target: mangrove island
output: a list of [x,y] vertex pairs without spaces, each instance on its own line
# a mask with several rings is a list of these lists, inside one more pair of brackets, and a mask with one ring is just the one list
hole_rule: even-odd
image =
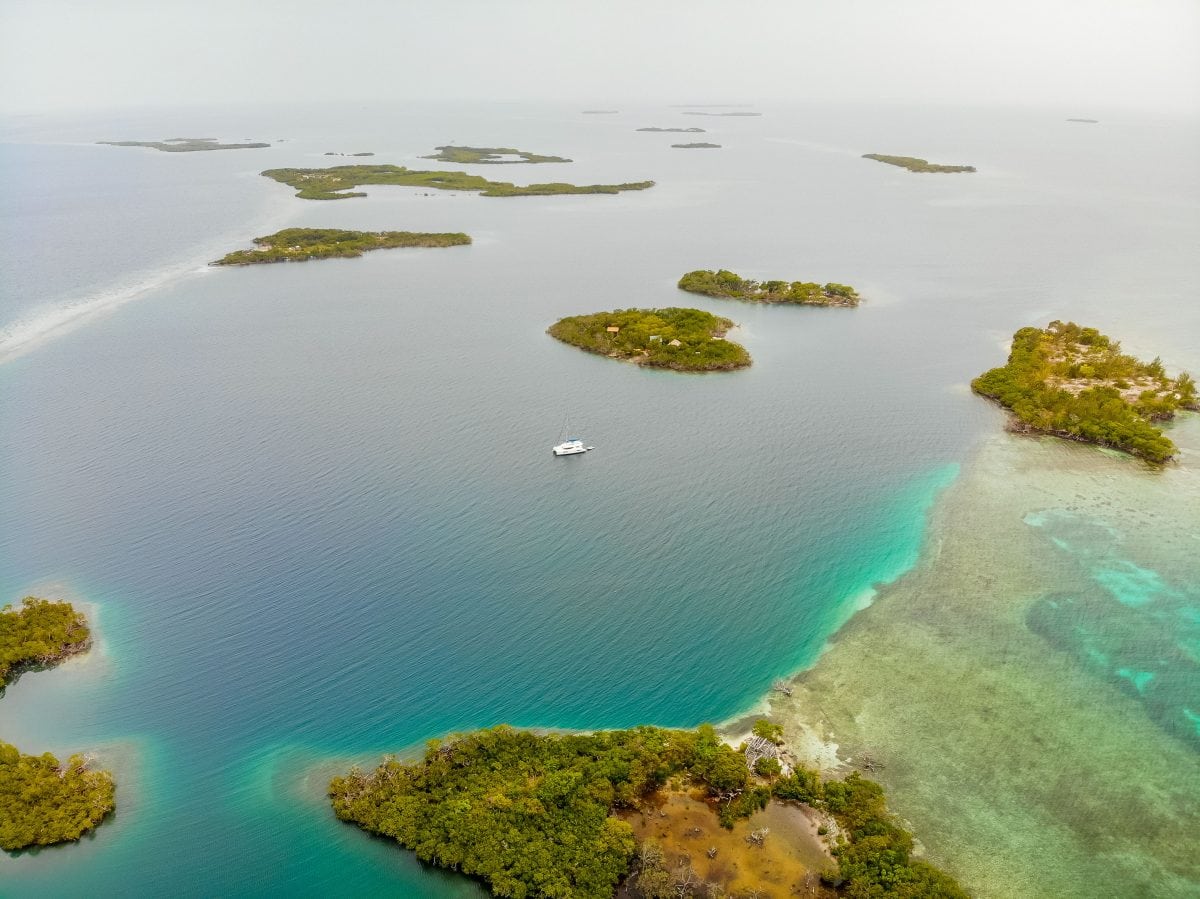
[[398,231],[369,232],[335,229],[290,228],[267,236],[253,238],[257,249],[233,251],[211,265],[243,265],[285,262],[297,262],[328,258],[355,258],[370,250],[405,247],[447,247],[471,244],[471,238],[463,233],[429,233]]
[[922,158],[879,154],[864,154],[862,158],[870,159],[887,164],[904,168],[911,172],[924,173],[971,173],[976,172],[976,167],[968,165],[953,165],[933,164]]
[[677,284],[680,289],[690,292],[714,297],[736,299],[753,302],[845,307],[856,307],[861,299],[856,290],[848,285],[833,283],[822,285],[812,282],[792,282],[773,280],[760,282],[743,278],[729,270],[697,270],[685,274]]
[[162,141],[98,141],[97,144],[126,147],[141,147],[150,148],[165,152],[191,152],[271,147],[270,143],[258,142],[232,143],[219,143],[215,138],[173,138]]
[[1148,364],[1121,352],[1120,345],[1094,328],[1082,327],[1072,322],[1053,321],[1046,329],[1027,327],[1015,332],[1007,364],[984,373],[972,382],[973,391],[998,402],[1011,412],[1010,430],[1020,433],[1038,433],[1114,448],[1158,464],[1173,458],[1177,447],[1151,422],[1173,418],[1178,409],[1199,410],[1196,383],[1186,372],[1171,380],[1158,357]]
[[493,148],[458,146],[447,145],[436,147],[437,154],[421,157],[423,158],[458,164],[473,164],[564,163],[572,162],[571,159],[561,157],[540,155],[511,148]]
[[0,610],[0,690],[4,689],[25,670],[51,667],[70,657],[87,651],[91,644],[90,631],[83,615],[75,610],[69,603],[48,601],[34,597],[26,597],[21,607],[15,609],[9,604]]
[[713,143],[701,142],[693,142],[689,143],[672,144],[671,148],[697,149],[706,148],[721,148],[721,145]]
[[517,186],[510,183],[489,181],[481,176],[452,171],[421,171],[393,165],[347,165],[321,169],[282,168],[263,171],[261,175],[296,188],[299,199],[330,200],[367,196],[363,192],[351,190],[359,185],[397,185],[456,191],[473,191],[489,197],[536,196],[590,194],[614,194],[624,191],[649,189],[656,182],[648,181],[608,185],[588,185],[580,186],[564,183],[551,183]]
[[[0,849],[10,851],[76,840],[95,827],[114,809],[115,782],[109,772],[89,770],[86,758],[74,754],[63,764],[49,752],[38,756],[21,754],[16,748],[0,740]],[[0,610],[0,695],[23,671],[44,669],[89,649],[92,638],[84,616],[67,603],[26,597],[19,609],[9,605]]]
[[752,363],[748,352],[741,345],[725,339],[726,332],[734,326],[732,321],[698,309],[673,307],[657,309],[629,309],[563,318],[547,329],[552,337],[587,351],[644,366],[691,372],[726,371],[747,367]]
[[[481,879],[497,896],[549,896],[608,899],[621,887],[623,895],[650,897],[721,895],[740,867],[752,867],[773,838],[769,828],[759,827],[724,849],[713,884],[723,892],[700,892],[699,862],[667,857],[670,848],[638,835],[628,819],[639,811],[666,819],[662,803],[678,796],[728,829],[772,806],[791,806],[819,817],[825,844],[818,870],[810,870],[811,896],[821,884],[822,895],[871,896],[890,894],[961,899],[966,895],[950,876],[911,856],[914,838],[887,811],[882,788],[854,772],[842,780],[822,780],[817,772],[781,762],[780,738],[768,720],[740,750],[725,744],[709,724],[691,731],[644,727],[586,734],[536,734],[502,726],[430,742],[421,760],[406,765],[390,757],[370,774],[356,769],[331,781],[328,794],[337,817],[413,850],[421,861]],[[693,842],[691,848],[713,860],[719,848]],[[772,741],[758,735],[760,730],[773,733]]]

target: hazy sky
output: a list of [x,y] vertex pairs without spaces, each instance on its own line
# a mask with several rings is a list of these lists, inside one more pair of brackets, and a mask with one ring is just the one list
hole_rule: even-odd
[[1200,112],[1200,0],[761,0],[510,0],[111,0],[0,0],[0,111],[276,100],[463,98],[611,103],[637,99],[667,102],[873,100],[1059,106],[1081,113],[1117,106]]

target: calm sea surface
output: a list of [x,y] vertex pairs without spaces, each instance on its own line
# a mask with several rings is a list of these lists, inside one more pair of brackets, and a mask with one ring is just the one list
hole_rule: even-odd
[[[477,895],[478,888],[333,820],[311,768],[329,757],[367,760],[453,730],[496,724],[584,728],[722,720],[752,705],[774,678],[811,663],[857,602],[915,561],[927,506],[1001,416],[968,391],[969,378],[1002,360],[1012,330],[1056,318],[1084,320],[1173,365],[1200,369],[1198,123],[1097,114],[1101,125],[1068,124],[1064,117],[1097,112],[765,108],[759,118],[692,117],[662,106],[599,116],[525,106],[398,107],[213,111],[0,122],[0,603],[35,592],[92,604],[101,642],[89,658],[23,678],[0,702],[0,735],[30,752],[91,749],[119,773],[118,814],[82,844],[0,859],[0,893],[6,895]],[[256,174],[263,168],[351,163],[323,153],[374,151],[374,162],[436,167],[418,158],[449,141],[571,156],[574,164],[469,167],[497,181],[658,181],[653,190],[616,196],[499,198],[378,186],[364,199],[313,203]],[[756,364],[738,374],[693,376],[643,370],[574,351],[543,334],[558,316],[620,307],[694,305],[734,318]],[[377,252],[356,260],[212,270],[203,263],[283,226],[468,231],[472,247]],[[850,282],[868,299],[857,311],[758,307],[680,294],[673,285],[684,271],[718,266],[754,277]],[[178,135],[278,141],[268,149],[182,154],[92,145],[95,139],[159,139]],[[977,165],[976,175],[920,176],[857,158],[871,151]],[[704,126],[720,151],[669,149],[681,136],[635,132],[652,125]],[[596,452],[564,460],[549,456],[565,415]]]

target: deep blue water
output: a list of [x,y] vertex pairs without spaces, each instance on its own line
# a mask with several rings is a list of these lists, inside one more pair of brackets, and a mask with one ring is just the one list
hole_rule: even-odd
[[[437,110],[243,110],[90,121],[6,122],[0,222],[0,461],[0,597],[39,592],[95,603],[103,643],[88,661],[25,677],[0,702],[1,734],[29,751],[97,748],[119,773],[118,816],[81,845],[0,859],[4,895],[473,894],[476,889],[334,821],[301,774],[324,757],[369,757],[454,730],[494,724],[589,728],[722,720],[750,706],[774,678],[809,663],[866,590],[914,562],[927,504],[1000,416],[968,393],[968,379],[1003,358],[1005,337],[1021,325],[1081,317],[1170,362],[1196,366],[1200,311],[1192,301],[1197,278],[1196,124],[1103,117],[1102,126],[1070,126],[1058,114],[945,110],[767,110],[763,118],[681,119],[679,109],[643,109],[600,118],[565,109],[451,107]],[[309,203],[255,173],[265,167],[341,163],[323,152],[376,151],[375,161],[410,164],[447,140],[569,155],[572,165],[476,167],[497,180],[658,181],[653,190],[617,196],[495,199],[381,187],[364,199]],[[756,364],[738,374],[699,376],[647,371],[577,352],[543,334],[556,317],[611,307],[695,304],[735,319]],[[378,252],[355,260],[225,270],[203,269],[203,261],[285,225],[468,231],[472,247]],[[757,308],[678,293],[677,276],[696,267],[728,267],[750,276],[846,281],[869,298],[859,310]],[[177,136],[288,139],[267,149],[182,155],[90,145],[90,140]],[[875,150],[978,165],[977,176],[922,177],[857,158]],[[709,128],[721,151],[671,151],[672,135],[633,131],[677,122]],[[564,413],[596,451],[580,458],[550,458]],[[66,309],[90,311],[70,329],[17,345]]]

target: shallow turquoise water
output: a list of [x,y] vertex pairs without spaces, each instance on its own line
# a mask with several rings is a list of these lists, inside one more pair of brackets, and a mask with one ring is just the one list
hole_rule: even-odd
[[[76,123],[44,123],[17,133],[24,183],[48,183],[61,167],[84,167],[100,183],[136,183],[138,158],[157,173],[144,210],[137,195],[52,193],[54,204],[101,203],[114,225],[61,237],[87,247],[78,268],[40,240],[6,295],[12,322],[79,299],[74,284],[100,283],[119,301],[143,275],[167,272],[150,291],[0,365],[0,596],[53,593],[97,603],[104,645],[85,663],[26,677],[0,703],[3,735],[29,750],[98,747],[120,776],[119,814],[82,845],[0,859],[5,894],[460,895],[476,889],[332,820],[303,771],[326,756],[366,756],[408,747],[450,730],[493,724],[590,728],[721,720],[747,708],[780,675],[809,663],[867,590],[913,564],[927,505],[998,416],[963,388],[971,376],[1000,359],[1005,334],[1050,315],[1081,316],[1170,355],[1196,314],[1187,286],[1198,279],[1180,227],[1197,228],[1160,172],[1194,145],[1194,130],[1067,129],[1058,118],[880,111],[869,117],[826,111],[720,122],[722,152],[682,155],[633,131],[667,115],[652,109],[599,123],[566,110],[490,110],[424,112],[367,127],[344,111],[261,124],[213,113],[213,136],[288,136],[260,157],[75,147],[39,153],[29,140],[157,137],[198,128],[164,117],[115,135]],[[253,174],[267,165],[321,165],[324,150],[376,150],[378,161],[410,162],[448,137],[563,154],[580,161],[564,169],[504,167],[513,180],[659,180],[653,191],[616,197],[492,199],[381,188],[365,200],[308,204]],[[736,318],[756,366],[737,375],[700,377],[639,370],[560,346],[542,333],[561,314],[683,301]],[[237,270],[195,270],[197,261],[283,225],[465,230],[477,238],[470,248],[374,253],[361,259]],[[854,283],[870,300],[859,311],[759,308],[682,295],[672,285],[684,270],[708,267]],[[927,181],[856,158],[887,139],[981,165],[980,178]],[[579,459],[549,457],[564,412],[596,451]],[[146,265],[106,260],[105,242],[145,247]],[[1149,281],[1158,303],[1150,312],[1121,306]],[[16,228],[1,232],[6,259],[28,249]],[[171,202],[186,212],[175,236],[160,233]],[[1161,166],[1117,166],[1129,154],[1158,154]],[[225,175],[246,193],[194,190]],[[36,193],[13,207],[42,210],[50,200]]]
[[1150,718],[1167,732],[1200,750],[1200,616],[1200,578],[1193,557],[1177,557],[1169,574],[1150,568],[1145,560],[1128,558],[1138,551],[1130,528],[1112,520],[1078,515],[1068,510],[1054,509],[1027,516],[1026,522],[1044,531],[1064,557],[1064,562],[1078,570],[1079,593],[1048,595],[1030,608],[1028,616],[1030,627],[1057,648],[1071,654],[1100,678],[1114,683],[1141,702]]

